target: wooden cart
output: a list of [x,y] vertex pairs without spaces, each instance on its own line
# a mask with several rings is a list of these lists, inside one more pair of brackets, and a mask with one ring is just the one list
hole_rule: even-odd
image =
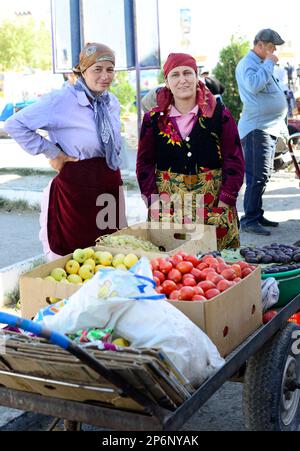
[[[30,375],[24,366],[13,370],[3,366],[5,354],[0,359],[1,364],[0,377],[0,405],[27,411],[48,415],[65,420],[66,429],[77,430],[80,423],[88,424],[107,429],[130,431],[148,431],[177,430],[227,381],[234,377],[244,382],[244,412],[246,428],[250,430],[272,430],[277,431],[298,430],[300,426],[300,326],[287,321],[291,316],[300,310],[300,294],[284,307],[271,321],[257,330],[226,358],[226,363],[214,376],[207,380],[183,402],[172,405],[162,398],[160,404],[153,398],[153,392],[145,390],[145,385],[139,391],[137,383],[130,384],[122,374],[112,368],[108,369],[91,354],[73,344],[62,342],[60,338],[46,331],[34,330],[54,344],[46,344],[55,353],[59,349],[57,345],[65,348],[65,362],[70,355],[87,374],[93,375],[95,383],[90,385],[79,382],[69,382]],[[103,397],[104,391],[116,394],[114,405],[105,404]],[[19,380],[19,389],[11,388],[12,380]],[[24,322],[30,321],[19,319],[18,326],[24,327]],[[95,390],[101,394],[97,401]],[[66,374],[70,379],[74,379],[74,375]]]

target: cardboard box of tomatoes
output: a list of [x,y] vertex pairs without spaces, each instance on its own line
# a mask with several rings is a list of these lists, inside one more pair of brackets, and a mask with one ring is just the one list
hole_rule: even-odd
[[221,257],[205,256],[201,259],[182,251],[175,255],[165,258],[157,258],[151,260],[153,276],[157,286],[157,291],[166,295],[168,301],[182,312],[205,332],[215,344],[222,356],[226,356],[239,345],[255,330],[262,325],[261,279],[260,268],[250,265],[243,261],[234,264],[226,263]]

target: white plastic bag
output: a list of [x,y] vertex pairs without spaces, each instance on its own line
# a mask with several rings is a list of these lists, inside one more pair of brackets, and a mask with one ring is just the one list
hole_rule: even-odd
[[[43,324],[48,328],[64,334],[76,332],[83,328],[95,327],[102,328],[112,328],[117,335],[121,336],[130,342],[133,347],[162,349],[168,356],[172,362],[194,386],[198,386],[225,363],[217,349],[206,334],[195,325],[180,311],[164,300],[155,292],[153,280],[143,276],[119,270],[104,270],[99,272],[79,290],[69,298],[69,302],[54,316],[47,316],[43,318]],[[145,261],[139,263],[139,268],[144,265]]]

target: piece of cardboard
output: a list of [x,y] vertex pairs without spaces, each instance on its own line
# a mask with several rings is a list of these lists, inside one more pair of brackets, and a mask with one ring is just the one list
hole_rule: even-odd
[[259,266],[249,275],[237,284],[214,298],[206,301],[175,301],[169,300],[170,303],[180,310],[206,333],[214,343],[223,357],[227,355],[246,339],[251,333],[261,326],[262,322],[261,278],[261,272]]

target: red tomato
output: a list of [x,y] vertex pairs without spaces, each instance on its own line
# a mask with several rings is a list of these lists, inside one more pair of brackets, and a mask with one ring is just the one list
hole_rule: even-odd
[[228,289],[232,286],[232,282],[225,279],[223,279],[219,281],[217,285],[217,289],[221,292],[222,292]]
[[218,264],[218,260],[215,258],[211,256],[205,260],[205,264],[206,262],[209,266],[212,265],[216,265]]
[[221,257],[220,256],[216,257],[216,258],[219,264],[225,264],[225,260]]
[[249,268],[244,268],[242,271],[242,278],[244,278],[248,276],[248,275],[252,273],[251,269],[248,267]]
[[182,288],[181,287],[179,294],[179,300],[191,300],[195,294],[194,289],[192,287],[186,286]]
[[160,283],[163,283],[165,281],[165,277],[163,273],[159,271],[155,271],[157,270],[153,271],[153,276],[158,278],[160,281]]
[[243,261],[238,261],[237,263],[240,267],[242,271],[244,268],[248,268],[249,266],[247,262]]
[[173,266],[171,262],[166,260],[161,260],[160,264],[159,265],[159,270],[164,274],[168,274],[173,268]]
[[218,289],[214,288],[213,289],[207,290],[205,293],[205,295],[206,299],[210,299],[214,297],[215,297],[220,294],[220,291]]
[[206,263],[208,263],[209,260],[214,259],[213,255],[206,255],[202,257],[202,261]]
[[200,295],[196,294],[198,295],[194,295],[192,299],[192,301],[205,301],[208,300],[204,297],[206,296]]
[[206,279],[207,274],[211,272],[215,274],[216,274],[216,273],[215,269],[211,268],[206,268],[202,270],[202,274]]
[[178,255],[182,256],[183,258],[183,259],[189,254],[185,253],[187,252],[181,251],[177,253],[179,254]]
[[222,275],[215,273],[217,272],[208,272],[206,276],[206,280],[209,280],[212,281],[216,286],[217,284],[220,280],[224,279]]
[[237,284],[238,283],[242,280],[241,277],[237,277],[232,281]]
[[249,265],[249,269],[250,267],[251,271],[253,271],[257,268],[255,266],[251,265]]
[[221,273],[221,274],[225,279],[229,280],[233,280],[236,276],[236,274],[234,270],[230,268],[226,268],[228,269],[224,269]]
[[183,284],[182,283],[178,283],[177,286],[177,290],[179,291],[183,286]]
[[170,295],[172,292],[173,291],[177,289],[176,283],[170,280],[167,280],[162,283],[163,293],[167,295]]
[[160,286],[161,284],[160,279],[157,277],[153,277],[153,279],[156,284],[156,286]]
[[167,278],[170,280],[174,281],[175,283],[179,283],[181,281],[182,277],[182,276],[181,272],[176,269],[173,269],[168,273]]
[[153,271],[155,270],[159,270],[159,259],[152,259],[150,263]]
[[273,317],[277,315],[278,312],[275,310],[269,310],[263,314],[263,324],[265,324],[270,321]]
[[225,263],[219,263],[217,266],[216,270],[219,274],[223,273],[221,272],[228,268],[230,268],[230,266]]
[[194,267],[198,267],[197,266],[199,263],[199,261],[196,256],[187,255],[184,259],[186,261],[188,261],[192,263]]
[[234,265],[231,265],[231,270],[232,268],[235,272],[236,273],[236,277],[241,277],[242,273],[242,271],[240,265],[236,264],[232,264]]
[[162,286],[157,286],[159,287],[156,287],[155,291],[160,294],[164,294],[163,291],[163,290]]
[[177,264],[176,269],[177,269],[183,274],[189,273],[193,268],[193,264],[192,263],[187,261],[184,261]]
[[190,279],[194,279],[195,281],[195,277],[190,273],[186,273],[188,274],[184,274],[182,277],[182,284],[184,280],[188,278]]
[[183,281],[183,285],[186,286],[195,287],[197,284],[196,280],[193,278],[185,278]]
[[169,297],[170,300],[178,300],[179,298],[179,290],[176,290],[172,291],[172,292]]
[[203,276],[202,271],[196,268],[193,268],[191,271],[191,273],[195,278],[197,282],[201,282],[199,281],[203,280]]
[[202,288],[197,285],[198,286],[194,287],[194,291],[196,295],[202,295],[203,297],[204,293],[204,292]]
[[183,261],[183,257],[179,254],[177,254],[173,256],[172,255],[171,260],[172,262],[174,267],[176,267],[177,264]]
[[215,284],[213,282],[207,280],[199,282],[197,286],[203,289],[204,292],[208,291],[208,290],[216,288]]
[[201,271],[204,269],[209,267],[207,263],[203,262],[201,263],[197,266],[197,270],[198,269]]

